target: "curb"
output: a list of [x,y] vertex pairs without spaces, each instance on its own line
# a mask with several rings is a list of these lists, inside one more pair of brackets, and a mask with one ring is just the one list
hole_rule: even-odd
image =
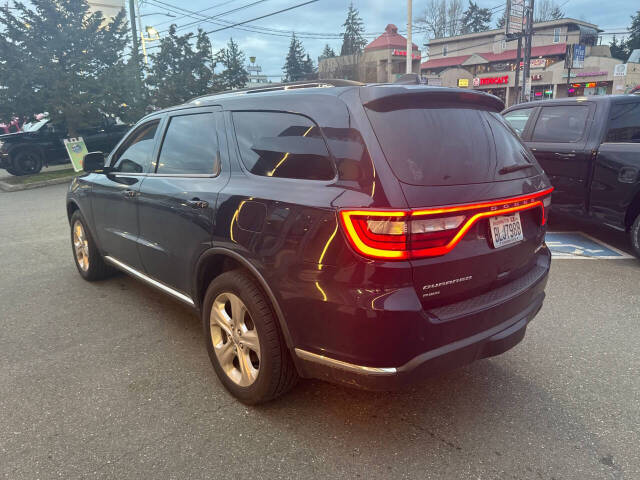
[[0,190],[7,192],[12,192],[32,189],[39,188],[52,185],[68,183],[76,176],[75,174],[69,176],[25,184],[21,184],[15,185],[0,181]]

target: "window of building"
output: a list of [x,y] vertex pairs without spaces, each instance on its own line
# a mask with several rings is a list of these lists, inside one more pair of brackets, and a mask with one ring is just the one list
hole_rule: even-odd
[[117,172],[128,173],[143,173],[147,172],[152,159],[153,152],[155,144],[155,137],[157,129],[160,120],[156,120],[143,125],[134,131],[116,153],[112,159],[113,170]]
[[539,142],[570,143],[577,141],[581,138],[585,129],[589,108],[587,105],[543,107],[541,112],[537,120],[532,140]]
[[609,121],[609,127],[605,142],[636,143],[640,143],[640,102],[633,103],[626,103],[613,105],[612,108]]
[[443,47],[442,54],[443,56],[447,56],[448,51],[448,47],[446,45],[444,46]]
[[216,174],[219,168],[218,161],[218,144],[215,121],[215,115],[211,113],[196,114],[171,117],[162,145],[157,168],[157,174]]
[[504,38],[501,42],[501,49],[502,51],[506,50],[507,43],[505,39]]
[[313,180],[329,180],[334,178],[335,172],[326,144],[318,126],[310,120],[301,115],[275,112],[233,112],[233,118],[242,162],[249,171],[256,175],[271,177]]
[[553,39],[553,43],[559,43],[560,41],[560,37],[561,29],[559,28],[554,28]]

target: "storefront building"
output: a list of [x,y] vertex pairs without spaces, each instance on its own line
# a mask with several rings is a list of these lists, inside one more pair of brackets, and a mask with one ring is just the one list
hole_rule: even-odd
[[[326,58],[321,57],[318,61],[318,71],[320,79],[342,78],[370,83],[378,83],[393,82],[399,77],[406,73],[407,39],[398,33],[397,26],[390,24],[385,28],[385,32],[365,47],[363,53],[359,55],[350,55]],[[413,72],[420,72],[421,53],[417,45],[413,43],[411,55]]]
[[[530,63],[530,100],[540,100],[587,95],[601,95],[613,93],[614,67],[622,61],[612,58],[609,47],[597,45],[597,35],[601,30],[594,25],[571,19],[536,24]],[[470,88],[488,92],[501,98],[507,107],[514,104],[518,95],[515,86],[515,77],[518,72],[522,84],[522,61],[518,65],[516,49],[504,49],[515,42],[506,42],[502,30],[485,32],[436,40],[434,46],[430,45],[430,53],[435,46],[437,54],[421,65],[421,75],[425,83],[453,87]],[[572,69],[570,79],[564,65],[566,48],[569,43],[581,43],[587,46],[583,69]],[[483,38],[493,41],[493,48],[487,46]],[[492,48],[489,52],[478,50]]]

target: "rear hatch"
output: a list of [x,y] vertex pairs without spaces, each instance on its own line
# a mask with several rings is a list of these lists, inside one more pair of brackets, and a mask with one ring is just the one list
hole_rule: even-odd
[[409,207],[407,239],[416,290],[425,308],[445,305],[480,294],[514,280],[528,272],[535,265],[535,253],[543,242],[545,225],[543,203],[550,201],[549,183],[535,159],[500,115],[502,104],[497,98],[483,94],[449,89],[407,88],[390,87],[398,94],[378,94],[376,99],[364,99],[366,111],[385,156],[400,184]]

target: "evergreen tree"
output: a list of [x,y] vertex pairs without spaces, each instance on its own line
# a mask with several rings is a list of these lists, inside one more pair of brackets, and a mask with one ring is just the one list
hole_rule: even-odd
[[346,55],[352,55],[361,53],[363,49],[367,44],[367,40],[363,37],[364,29],[363,22],[359,15],[358,11],[351,2],[348,10],[347,17],[343,26],[345,29],[343,35],[343,43],[341,49],[341,56]]
[[622,39],[619,44],[615,35],[614,34],[610,44],[610,49],[612,57],[623,61],[627,59],[628,55],[626,48],[624,39]]
[[304,49],[301,42],[297,38],[294,33],[292,36],[288,52],[283,70],[285,74],[284,79],[285,82],[291,82],[304,79],[306,74],[305,67]]
[[217,56],[218,61],[226,68],[219,76],[219,84],[223,90],[228,90],[244,88],[249,80],[247,71],[245,67],[246,62],[244,53],[240,50],[238,44],[234,42],[231,37],[225,49],[220,50]]
[[506,20],[506,11],[497,19],[496,24],[496,28],[501,29],[505,28]]
[[321,55],[322,58],[334,58],[336,55],[334,50],[327,44],[326,44],[323,51]]
[[171,25],[167,34],[160,41],[160,52],[150,55],[151,65],[146,81],[152,94],[153,102],[156,107],[163,108],[184,102],[191,98],[211,92],[214,88],[214,79],[213,70],[215,63],[213,58],[211,44],[205,33],[199,29],[194,46],[192,41],[194,36],[191,32],[184,35],[176,35],[176,25]]
[[477,3],[475,3],[471,0],[469,0],[469,7],[463,12],[461,32],[463,34],[482,32],[489,30],[491,18],[492,15],[490,10],[486,8],[480,8]]
[[317,72],[312,59],[308,53],[303,61],[302,68],[305,81],[306,80],[312,80],[317,78]]
[[123,10],[107,23],[100,12],[91,13],[86,0],[31,0],[28,5],[16,1],[14,10],[0,9],[0,69],[0,77],[3,88],[0,89],[0,116],[7,118],[14,116],[28,118],[37,113],[48,112],[53,122],[64,122],[71,136],[84,126],[97,124],[102,114],[117,115],[122,113],[123,105],[134,106],[142,100],[138,82],[139,66],[128,64],[124,54],[129,42],[126,14]]
[[635,14],[631,16],[632,21],[631,26],[627,29],[630,33],[625,45],[629,56],[634,49],[640,49],[640,9]]

